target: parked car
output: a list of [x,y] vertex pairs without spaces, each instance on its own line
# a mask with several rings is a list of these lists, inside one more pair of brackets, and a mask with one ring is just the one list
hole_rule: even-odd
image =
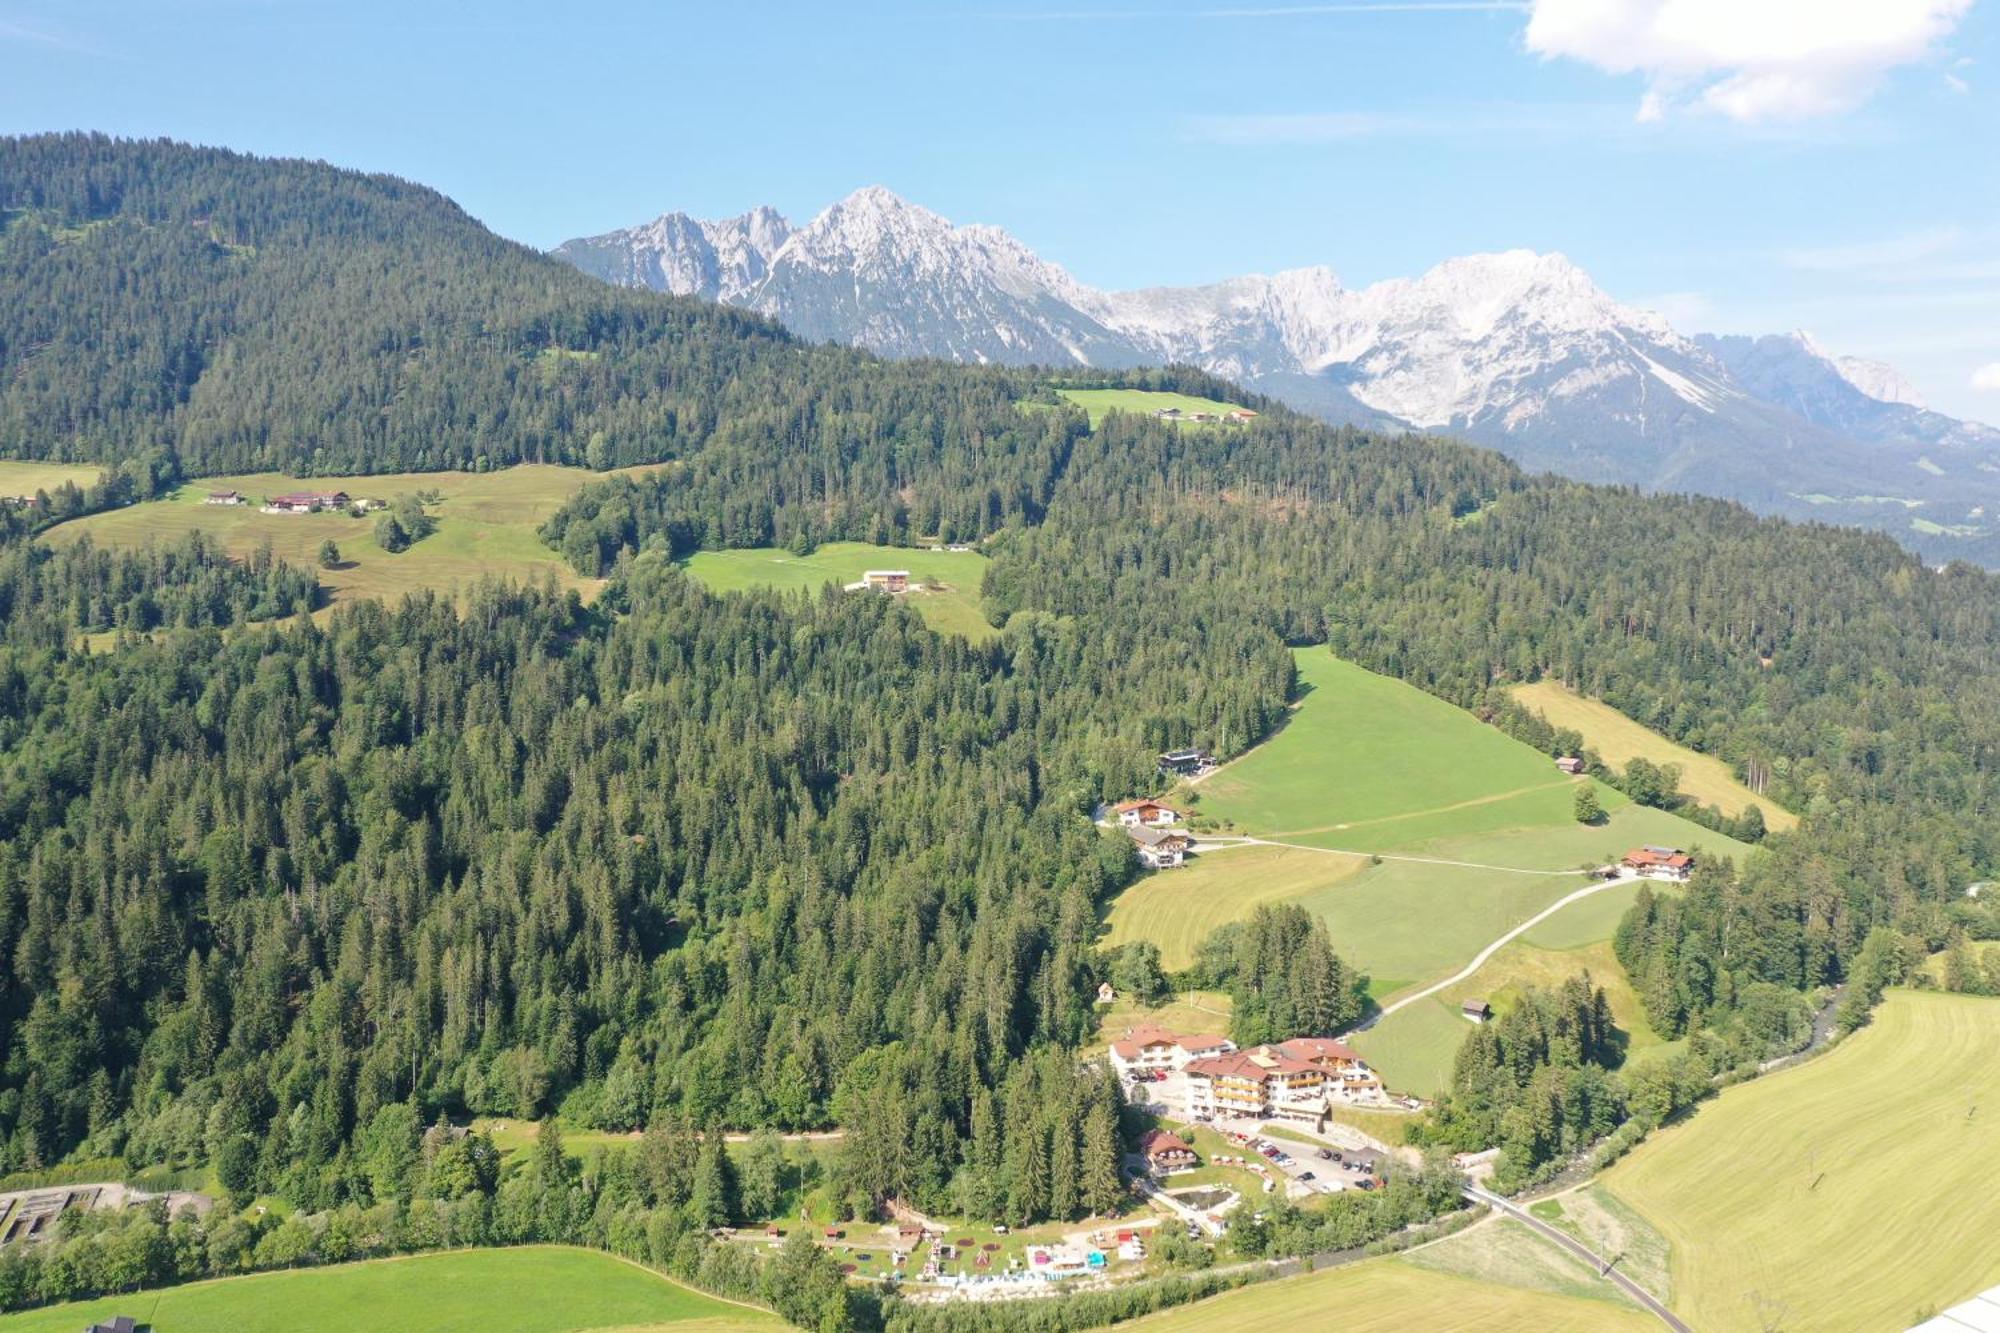
[[1323,1160],[1338,1161],[1339,1155],[1332,1150],[1327,1148],[1320,1148],[1316,1150],[1316,1155]]
[[1375,1183],[1372,1179],[1365,1178],[1357,1182],[1357,1188],[1364,1190],[1372,1190],[1376,1188]]
[[1315,1174],[1310,1170],[1300,1172],[1297,1178],[1302,1182],[1309,1182],[1315,1180]]

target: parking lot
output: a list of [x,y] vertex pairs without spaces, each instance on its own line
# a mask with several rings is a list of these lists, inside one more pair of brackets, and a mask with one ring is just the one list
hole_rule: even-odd
[[1243,1147],[1247,1155],[1255,1155],[1292,1184],[1291,1194],[1340,1192],[1352,1188],[1368,1189],[1378,1187],[1381,1180],[1381,1155],[1375,1151],[1336,1147],[1330,1144],[1315,1146],[1262,1133],[1256,1122],[1217,1125],[1217,1129],[1233,1143]]

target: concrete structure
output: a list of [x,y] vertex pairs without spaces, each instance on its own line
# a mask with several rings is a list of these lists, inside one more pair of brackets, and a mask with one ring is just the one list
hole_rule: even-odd
[[2000,1328],[2000,1286],[1995,1286],[1913,1327],[1909,1333],[1992,1333]]

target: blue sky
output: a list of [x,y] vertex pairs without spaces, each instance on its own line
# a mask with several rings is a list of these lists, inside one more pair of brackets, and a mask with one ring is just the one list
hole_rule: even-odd
[[442,189],[501,233],[542,247],[678,209],[713,217],[769,202],[800,221],[859,185],[881,183],[958,221],[994,222],[1096,286],[1184,283],[1320,262],[1354,285],[1417,272],[1450,255],[1520,246],[1566,252],[1619,299],[1663,308],[1683,331],[1813,331],[1830,350],[1893,360],[1940,409],[2000,420],[2000,4],[1992,0],[1422,0],[1360,5],[1161,0],[998,0],[969,4],[668,4],[613,7],[302,0],[0,0],[0,130],[78,128],[166,136],[398,173]]

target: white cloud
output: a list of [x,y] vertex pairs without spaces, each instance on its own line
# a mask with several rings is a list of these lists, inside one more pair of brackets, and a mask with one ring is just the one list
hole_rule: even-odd
[[1971,377],[1971,387],[1978,391],[2000,393],[2000,362],[1993,362],[1977,368]]
[[1953,30],[1973,0],[1534,0],[1526,35],[1528,48],[1545,57],[1572,57],[1614,74],[1642,74],[1651,82],[1639,109],[1640,119],[1659,119],[1676,102],[1694,101],[1737,121],[1798,120],[1846,110],[1864,102],[1888,70],[1922,59]]

